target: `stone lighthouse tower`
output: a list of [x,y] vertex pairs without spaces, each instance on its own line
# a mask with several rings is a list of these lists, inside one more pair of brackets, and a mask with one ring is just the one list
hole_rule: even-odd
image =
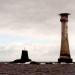
[[71,15],[68,13],[62,13],[60,14],[59,14],[61,18],[60,20],[61,24],[61,45],[60,54],[60,58],[58,60],[59,64],[61,62],[71,63],[72,61],[70,54],[69,44],[68,37],[68,15]]

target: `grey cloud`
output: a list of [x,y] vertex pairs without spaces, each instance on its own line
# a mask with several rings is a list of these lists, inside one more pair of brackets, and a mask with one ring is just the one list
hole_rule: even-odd
[[[43,0],[22,0],[24,1],[20,0],[8,0],[6,1],[4,0],[0,2],[1,3],[0,6],[0,12],[3,17],[4,17],[3,20],[5,17],[5,22],[4,26],[7,27],[16,28],[17,31],[19,28],[24,28],[22,29],[26,28],[25,29],[29,27],[29,28],[32,27],[30,28],[34,28],[36,29],[41,27],[42,28],[48,28],[50,25],[51,27],[50,23],[46,25],[46,21],[50,21],[52,25],[53,21],[56,21],[55,17],[56,18],[57,16],[55,15],[60,14],[58,13],[62,11],[60,10],[63,10],[68,5],[69,1],[67,3],[67,0],[60,1],[58,0],[54,1],[56,0],[45,0],[47,1]],[[28,25],[29,23],[29,26]]]
[[[74,14],[75,10],[74,11],[75,7],[74,9],[75,4],[74,0],[0,0],[0,22],[1,20],[0,24],[0,28],[2,29],[6,29],[4,28],[17,32],[15,31],[21,32],[21,31],[25,32],[26,31],[33,32],[31,31],[38,32],[38,31],[42,34],[46,33],[45,34],[55,33],[55,34],[60,32],[59,28],[60,28],[59,16],[57,15],[61,12],[69,12],[73,14],[70,16],[71,20],[74,20],[75,18]],[[74,28],[73,26],[72,28]]]
[[[75,1],[73,0],[0,0],[0,31],[1,29],[6,32],[8,32],[6,29],[14,31],[16,34],[16,32],[19,33],[21,32],[24,33],[25,36],[25,32],[28,34],[32,32],[33,34],[34,32],[33,36],[38,33],[39,35],[36,36],[40,36],[40,35],[44,34],[43,37],[47,36],[45,35],[49,35],[51,34],[56,36],[52,36],[54,37],[59,36],[58,33],[59,35],[61,31],[59,30],[61,29],[60,26],[61,26],[59,20],[60,20],[58,14],[62,12],[69,12],[73,15],[70,16],[70,24],[71,30],[70,28],[70,33],[72,33],[72,37],[73,36],[75,32],[74,29],[75,13],[74,15],[75,11]],[[55,51],[54,55],[56,53]],[[48,55],[49,57],[49,54]]]

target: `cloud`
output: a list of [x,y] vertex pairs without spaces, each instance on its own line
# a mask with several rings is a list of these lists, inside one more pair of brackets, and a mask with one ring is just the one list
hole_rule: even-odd
[[[20,50],[24,48],[24,45],[29,52],[29,56],[34,60],[43,60],[41,61],[48,59],[47,61],[51,60],[52,61],[58,58],[60,50],[60,43],[61,39],[59,39],[61,35],[61,23],[59,22],[60,20],[59,13],[68,12],[72,14],[73,15],[69,16],[69,34],[70,46],[72,50],[71,51],[72,57],[74,57],[74,36],[75,31],[74,28],[75,28],[74,23],[75,16],[74,14],[75,10],[74,10],[75,5],[75,1],[73,0],[55,0],[0,0],[0,43],[1,59],[1,61],[3,57],[6,61],[6,59],[10,59],[12,60],[18,57],[21,52]],[[20,52],[20,53],[17,53],[17,49]],[[10,58],[8,58],[8,55],[10,55]],[[16,57],[13,57],[13,53],[14,55]],[[41,49],[41,54],[40,52]],[[54,55],[54,59],[53,57]]]

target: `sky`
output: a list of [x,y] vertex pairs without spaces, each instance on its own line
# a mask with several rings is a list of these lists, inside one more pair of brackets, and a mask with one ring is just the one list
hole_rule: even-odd
[[75,34],[74,36],[75,32],[75,0],[0,0],[0,61],[12,61],[21,57],[21,53],[23,49],[26,49],[28,52],[29,58],[33,60],[34,61],[57,61],[60,55],[61,37],[61,29],[60,16],[57,14],[64,13],[70,13],[68,26],[69,44],[71,55],[71,56],[75,62]]

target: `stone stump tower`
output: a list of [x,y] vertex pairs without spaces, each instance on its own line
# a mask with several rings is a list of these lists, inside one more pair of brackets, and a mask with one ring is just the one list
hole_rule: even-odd
[[68,13],[62,13],[60,14],[59,14],[61,18],[60,20],[61,24],[61,43],[60,56],[58,60],[59,63],[64,62],[69,63],[73,62],[72,61],[70,54],[69,44],[68,37],[68,15],[71,15]]

